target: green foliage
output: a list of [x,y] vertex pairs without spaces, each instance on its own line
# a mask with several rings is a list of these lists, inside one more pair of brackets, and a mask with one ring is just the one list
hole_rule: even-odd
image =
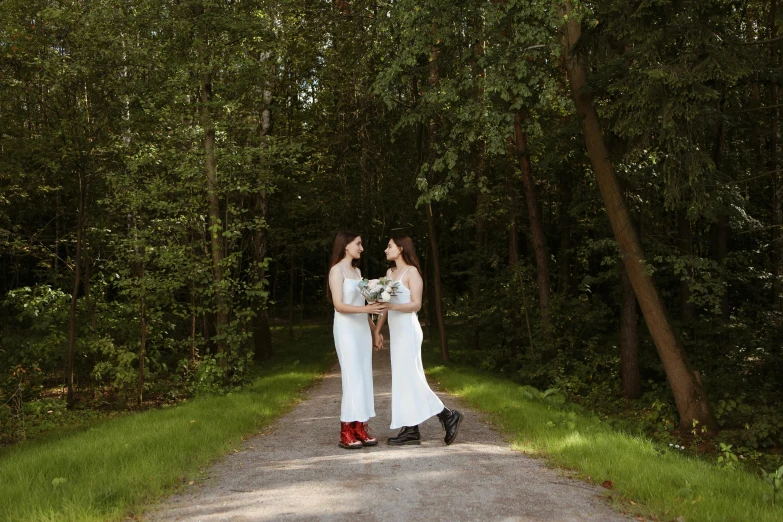
[[771,501],[773,506],[775,505],[777,494],[778,496],[783,489],[783,465],[775,471],[769,472],[762,470],[762,477],[764,481],[772,487]]
[[3,450],[0,462],[0,480],[6,494],[0,496],[0,517],[4,520],[125,520],[129,515],[142,513],[151,500],[182,487],[181,477],[199,481],[204,466],[241,443],[241,438],[254,433],[288,410],[297,399],[302,389],[310,385],[334,360],[328,335],[322,330],[308,329],[300,342],[287,344],[280,357],[272,360],[268,369],[255,377],[250,384],[226,394],[201,397],[180,405],[93,423],[88,429],[69,434],[57,433]]
[[[246,354],[243,359],[233,358],[227,363],[222,363],[223,353],[215,356],[208,355],[202,358],[197,364],[189,386],[193,394],[197,395],[212,394],[225,394],[230,390],[244,384],[247,377],[247,370],[251,367],[252,354]],[[230,367],[230,371],[223,369]]]
[[720,443],[719,455],[717,461],[720,466],[725,468],[731,470],[735,469],[738,464],[738,458],[732,449],[732,445],[728,444]]

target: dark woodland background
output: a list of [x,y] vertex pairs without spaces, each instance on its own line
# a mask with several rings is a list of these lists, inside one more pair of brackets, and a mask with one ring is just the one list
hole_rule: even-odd
[[544,1],[142,0],[5,0],[0,7],[0,418],[2,443],[17,441],[42,410],[99,411],[144,407],[237,386],[302,329],[332,321],[324,280],[334,234],[345,227],[363,235],[362,272],[378,277],[386,268],[383,250],[391,233],[408,232],[416,242],[425,272],[424,335],[443,358],[501,373],[599,411],[620,426],[660,438],[717,436],[750,460],[776,459],[783,442],[783,246],[780,141],[782,9],[776,0],[633,1],[573,2]]

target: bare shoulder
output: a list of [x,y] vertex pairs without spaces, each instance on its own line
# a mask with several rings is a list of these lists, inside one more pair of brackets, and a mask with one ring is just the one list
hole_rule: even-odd
[[410,266],[404,273],[401,279],[406,286],[410,286],[410,283],[417,282],[422,280],[420,274],[415,266]]

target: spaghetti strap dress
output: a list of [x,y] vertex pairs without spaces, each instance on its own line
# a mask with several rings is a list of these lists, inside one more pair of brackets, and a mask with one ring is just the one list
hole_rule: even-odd
[[[400,312],[389,310],[387,319],[389,328],[392,375],[392,405],[391,430],[406,426],[413,427],[444,410],[444,405],[430,388],[425,376],[422,362],[421,349],[423,334],[416,312]],[[411,299],[410,290],[401,283],[406,271],[399,277],[400,284],[389,302],[402,304],[409,303]]]
[[[342,389],[341,412],[340,418],[342,422],[366,421],[375,416],[372,371],[372,333],[365,313],[351,314],[340,313],[335,310],[333,329],[334,341],[341,371]],[[337,265],[342,270],[345,277],[343,284],[343,303],[355,306],[365,306],[365,300],[358,289],[359,279],[349,278],[341,266]]]

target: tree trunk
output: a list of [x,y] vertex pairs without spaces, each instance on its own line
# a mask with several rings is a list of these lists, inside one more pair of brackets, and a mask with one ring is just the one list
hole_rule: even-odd
[[[715,228],[716,241],[715,258],[724,273],[728,273],[725,264],[725,260],[728,253],[728,217],[725,213],[718,216]],[[724,322],[728,323],[730,320],[730,314],[728,290],[728,283],[725,283],[724,293],[721,298],[721,315]]]
[[[620,283],[621,301],[619,334],[621,391],[624,398],[629,399],[637,399],[641,394],[641,380],[639,362],[639,322],[637,308],[637,299],[624,264],[620,262],[618,268],[620,275]],[[627,200],[628,191],[624,180],[619,178],[619,184]],[[641,239],[641,229],[638,235]]]
[[519,247],[518,238],[519,232],[517,227],[516,218],[517,218],[516,211],[514,211],[512,216],[515,220],[510,223],[508,229],[508,260],[509,266],[515,266],[519,261]]
[[195,355],[196,349],[195,350],[196,340],[196,313],[195,294],[194,287],[191,285],[190,294],[191,322],[191,334],[189,359],[192,366],[195,362],[196,354]]
[[[433,284],[425,284],[424,289],[425,300],[423,304],[425,317],[427,326],[427,338],[431,342],[433,338],[433,322],[437,314],[435,310],[434,285],[434,279],[432,265],[433,251],[431,242],[427,241],[427,254],[425,259],[424,272],[423,276],[425,282],[430,280]],[[419,165],[423,162],[425,149],[425,127],[423,122],[418,122],[416,129],[417,160]],[[418,103],[419,95],[418,83],[415,76],[412,76],[412,88],[411,95],[414,103]]]
[[[505,196],[509,215],[507,228],[508,264],[509,267],[515,267],[519,261],[520,257],[519,230],[519,208],[520,204],[519,193],[514,169],[511,167],[506,169],[505,186]],[[510,137],[507,142],[507,156],[516,162],[516,141],[514,137]]]
[[[472,333],[470,342],[472,350],[478,350],[480,346],[480,322],[479,318],[481,310],[481,283],[485,245],[485,220],[483,214],[483,204],[482,179],[485,175],[486,161],[486,142],[482,137],[478,142],[478,153],[475,178],[476,186],[476,194],[474,268],[471,280],[472,308]],[[475,43],[471,67],[474,86],[474,101],[479,106],[483,105],[484,91],[483,83],[484,71],[477,59],[483,56],[485,43],[483,39],[478,39]],[[472,22],[479,34],[483,23],[483,18],[477,15]]]
[[[526,296],[524,288],[524,282],[521,277],[521,271],[519,265],[519,245],[518,238],[519,236],[518,225],[519,214],[518,209],[518,191],[516,190],[515,177],[512,170],[506,174],[506,196],[509,206],[509,224],[507,228],[508,257],[509,273],[511,279],[519,282],[523,295],[523,308],[525,321],[528,331],[529,345],[529,349],[532,354],[532,331],[530,330],[529,315],[527,308]],[[518,350],[522,345],[521,339],[516,336],[516,329],[511,329],[509,342],[514,350]],[[515,144],[513,140],[509,140],[509,157],[514,155]],[[513,320],[521,317],[518,315],[519,307],[511,311]]]
[[[571,18],[564,23],[562,34],[564,56],[571,93],[579,118],[588,153],[615,237],[619,245],[625,267],[671,386],[680,417],[680,428],[690,429],[694,420],[712,432],[716,431],[717,423],[700,380],[690,367],[684,350],[667,316],[665,308],[656,287],[647,271],[644,255],[616,176],[602,133],[599,120],[587,88],[587,67],[582,57],[574,54],[574,48],[581,36],[581,28],[578,21]],[[571,3],[567,1],[557,6],[561,19],[572,13]]]
[[[267,274],[265,261],[268,247],[267,224],[269,203],[267,189],[261,189],[254,194],[254,207],[256,219],[261,220],[263,224],[255,228],[253,240],[253,259],[254,263],[253,278],[259,292],[263,291],[263,288]],[[256,312],[253,318],[253,327],[254,356],[256,361],[269,359],[273,354],[272,339],[267,307],[268,299],[265,297],[256,301]],[[265,163],[264,155],[268,145],[268,139],[272,126],[272,122],[270,106],[272,99],[272,93],[268,86],[264,89],[264,107],[261,114],[260,131],[260,139],[261,153],[260,162],[262,167]]]
[[75,348],[77,333],[77,311],[78,295],[81,282],[82,262],[81,263],[82,251],[83,231],[86,219],[85,212],[85,199],[83,182],[80,175],[79,182],[79,212],[77,222],[77,233],[76,246],[74,260],[74,279],[73,290],[69,312],[69,326],[68,349],[66,365],[67,407],[72,408],[75,402],[74,389],[74,366]]
[[[471,348],[478,351],[480,344],[480,324],[479,317],[481,310],[481,274],[483,267],[483,258],[485,246],[485,222],[481,215],[482,209],[483,195],[478,188],[476,211],[475,236],[475,257],[473,275],[471,282],[472,306],[472,322]],[[483,159],[480,163],[480,173],[483,166]]]
[[519,243],[518,239],[519,235],[518,224],[518,219],[519,219],[516,201],[514,195],[511,191],[510,183],[507,180],[507,190],[510,194],[509,199],[511,200],[509,210],[509,224],[507,229],[508,241],[508,265],[514,267],[519,261]]
[[[423,312],[425,316],[426,330],[428,341],[432,342],[432,319],[435,314],[432,309],[433,303],[431,285],[426,285],[424,289],[424,295]],[[427,246],[427,253],[424,262],[424,274],[421,275],[425,281],[431,281],[431,250],[428,241]]]
[[[428,202],[425,209],[427,220],[428,236],[432,257],[433,278],[432,282],[435,301],[435,312],[438,325],[442,361],[449,361],[448,342],[443,310],[440,263],[435,218],[433,214],[432,203]],[[437,61],[439,54],[438,46],[432,46],[429,68],[429,88],[435,88],[439,81],[439,75]],[[437,124],[433,118],[429,124],[429,145],[430,165],[434,164],[435,150],[438,133]]]
[[537,281],[542,327],[547,336],[551,336],[550,299],[551,291],[549,265],[549,252],[547,247],[543,228],[542,215],[531,167],[527,142],[527,136],[523,126],[525,116],[519,112],[515,116],[514,126],[515,134],[516,152],[518,156],[525,195],[536,261],[537,275]]
[[433,277],[432,282],[434,297],[435,313],[438,326],[440,340],[441,356],[442,360],[449,361],[448,342],[442,304],[442,294],[440,264],[436,232],[436,226],[431,204],[427,204],[426,207],[428,231],[428,236],[432,258],[432,267]]
[[[208,198],[212,261],[212,265],[216,299],[216,332],[218,353],[226,355],[227,347],[225,336],[225,329],[228,324],[228,304],[223,285],[223,270],[222,263],[224,256],[222,226],[220,208],[219,192],[217,182],[217,162],[215,152],[216,143],[215,136],[215,129],[210,107],[212,96],[211,74],[203,73],[200,78],[203,124],[205,128],[204,141]],[[227,360],[223,357],[221,365],[225,365]]]
[[[147,332],[146,311],[146,298],[143,292],[140,301],[140,319],[141,333],[139,355],[137,390],[137,406],[141,407],[143,400],[144,372],[145,365]],[[144,270],[142,266],[140,277],[142,280],[144,277]]]
[[[505,183],[505,189],[509,215],[507,231],[508,255],[508,263],[509,267],[514,267],[519,262],[520,256],[519,229],[519,192],[514,171],[513,169],[507,169]],[[509,138],[507,145],[508,156],[516,162],[516,140],[513,138]]]
[[781,203],[783,196],[783,177],[777,169],[773,175],[772,221],[773,225],[772,241],[773,247],[774,270],[773,289],[773,306],[775,310],[783,311],[783,209]]
[[299,303],[298,334],[301,339],[304,318],[304,311],[305,303],[304,296],[306,276],[305,277],[304,261],[300,267],[300,282]]
[[[687,323],[692,323],[695,316],[695,306],[690,300],[690,283],[689,281],[692,275],[690,258],[685,267],[685,273],[679,275],[680,279],[680,290],[679,294],[681,319]],[[689,258],[693,255],[692,246],[692,238],[690,221],[688,220],[686,211],[680,209],[677,214],[678,223],[679,243],[681,255],[685,256]]]
[[132,221],[134,240],[134,260],[132,264],[132,270],[136,279],[136,283],[141,290],[139,314],[140,324],[140,345],[138,359],[137,392],[136,402],[138,407],[142,407],[143,399],[144,373],[145,363],[147,330],[146,315],[145,276],[145,269],[143,257],[144,253],[144,248],[139,246],[138,242],[137,225],[134,215]]
[[[719,265],[724,279],[724,292],[721,298],[721,314],[722,320],[727,324],[730,320],[728,286],[728,282],[725,280],[727,272],[724,261],[728,253],[727,247],[728,231],[728,217],[724,209],[718,216],[714,228],[714,258]],[[713,159],[718,172],[722,172],[723,161],[726,145],[726,129],[722,119],[717,127]],[[761,159],[760,142],[753,142],[759,138],[758,128],[754,127],[754,131],[751,136],[751,142],[755,152],[756,167],[762,167]],[[758,88],[758,84],[754,84],[754,96],[757,102]]]
[[[273,349],[270,325],[267,307],[268,299],[264,298],[257,303],[256,313],[253,319],[254,340],[254,355],[257,361],[269,359],[273,354]],[[258,291],[262,291],[266,275],[265,261],[267,249],[267,239],[266,228],[255,230],[254,239],[254,245],[255,279]],[[264,190],[258,192],[255,196],[256,217],[266,221],[268,209],[268,193]]]
[[289,328],[289,338],[294,340],[294,296],[296,272],[295,271],[295,260],[293,252],[289,252],[289,304],[288,316]]
[[[763,18],[756,9],[750,8],[747,11],[747,20],[745,24],[747,41],[752,41],[758,38],[763,39],[764,37],[758,30],[764,26]],[[763,168],[762,154],[761,125],[753,125],[750,131],[750,142],[756,162],[755,167],[759,168]],[[751,95],[749,105],[749,110],[756,112],[761,106],[761,99],[759,81],[759,73],[757,69],[753,74],[754,79],[750,85],[751,91]]]
[[82,263],[84,266],[84,275],[82,283],[84,291],[85,301],[90,319],[91,328],[95,330],[97,326],[97,321],[94,303],[91,297],[90,276],[91,278],[89,258],[86,262],[82,259]]
[[570,275],[570,209],[572,198],[572,190],[569,176],[566,174],[561,174],[559,180],[559,184],[560,206],[559,211],[560,233],[560,243],[558,263],[559,273],[559,288],[560,292],[567,292],[571,286]]
[[[775,310],[783,311],[783,210],[780,205],[783,192],[782,182],[778,162],[778,136],[780,128],[779,119],[779,87],[777,83],[773,83],[771,105],[773,107],[770,143],[770,170],[772,174],[772,236],[773,282],[772,286],[773,294],[773,306]],[[770,15],[771,38],[778,37],[777,10],[777,0],[771,0]],[[781,65],[781,59],[783,55],[780,51],[780,42],[773,42],[770,46],[772,61]]]
[[276,267],[272,281],[272,327],[274,328],[278,327],[276,321],[278,317],[277,300],[276,294],[280,272],[279,263],[275,265]]
[[61,203],[60,188],[58,187],[56,191],[55,212],[55,233],[54,256],[54,278],[55,286],[58,282],[60,253],[60,211]]
[[637,300],[625,267],[621,264],[619,268],[621,279],[621,286],[622,300],[620,316],[620,355],[621,359],[620,370],[622,393],[625,399],[638,399],[641,394],[641,381],[639,363],[639,350]]
[[[359,200],[361,203],[359,217],[360,229],[368,232],[366,236],[362,238],[364,248],[370,252],[374,251],[373,236],[369,233],[369,229],[372,225],[373,218],[371,189],[372,191],[372,169],[367,168],[369,153],[366,132],[364,127],[360,127],[357,138],[361,147],[361,151],[359,159],[360,173],[360,195]],[[369,256],[362,256],[360,259],[362,274],[370,274]]]

